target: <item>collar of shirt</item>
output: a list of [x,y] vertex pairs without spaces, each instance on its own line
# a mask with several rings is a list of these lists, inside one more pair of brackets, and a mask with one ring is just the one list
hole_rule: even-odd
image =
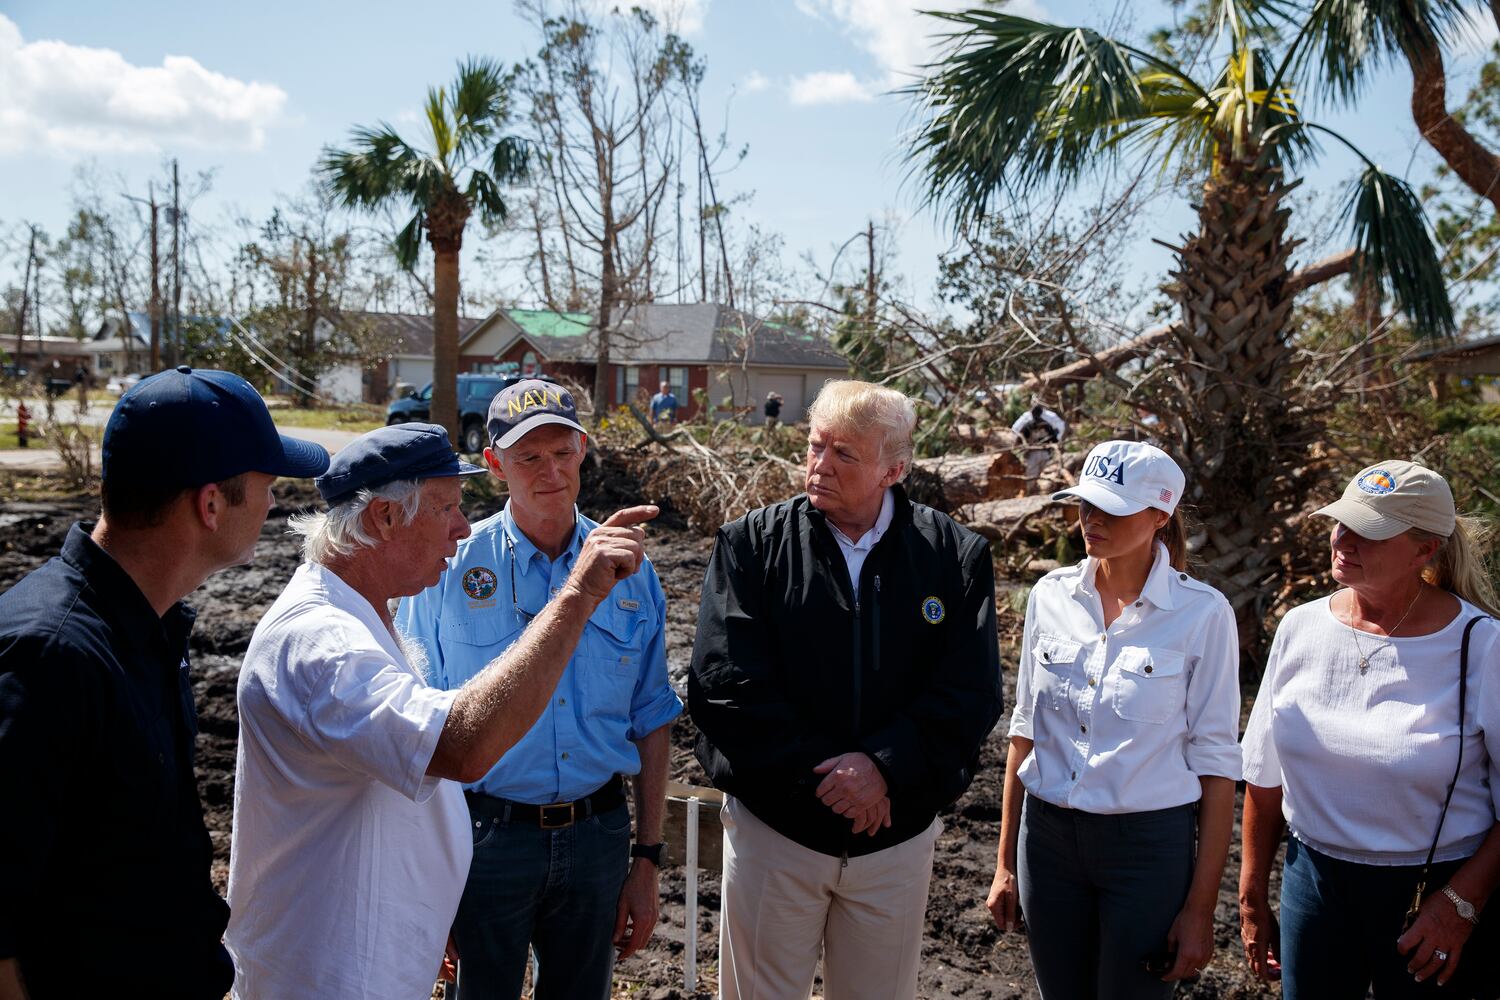
[[187,640],[197,613],[182,601],[178,601],[160,618],[135,581],[91,536],[94,524],[90,522],[77,522],[69,530],[60,554],[61,559],[79,572],[101,599],[94,608],[130,641],[147,650],[161,642],[165,651],[176,657],[185,653]]
[[[501,516],[502,531],[506,539],[506,545],[514,554],[517,569],[522,577],[528,575],[534,561],[539,558],[549,563],[555,560],[549,560],[515,523],[508,500]],[[573,509],[575,527],[568,545],[559,556],[565,568],[570,568],[580,551],[586,533],[583,529],[576,504]]]
[[[1165,546],[1159,542],[1155,544],[1154,561],[1140,595],[1141,599],[1148,600],[1157,608],[1166,611],[1175,610],[1176,604],[1173,594],[1174,580],[1179,574],[1173,569]],[[1066,584],[1073,596],[1097,597],[1095,580],[1100,560],[1093,557],[1087,557],[1081,572]]]
[[852,541],[829,520],[828,524],[841,548],[847,555],[851,550],[866,552],[874,546],[889,528],[894,516],[894,501],[892,489],[887,488],[884,492],[879,513],[875,523],[858,541]]

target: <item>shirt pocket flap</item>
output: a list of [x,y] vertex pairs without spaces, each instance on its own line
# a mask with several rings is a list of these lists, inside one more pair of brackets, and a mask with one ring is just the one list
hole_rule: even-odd
[[644,649],[648,630],[649,605],[646,601],[627,597],[616,592],[603,602],[590,617],[590,622],[604,633],[618,649],[639,651]]
[[1033,648],[1033,657],[1036,662],[1055,669],[1072,664],[1077,658],[1082,648],[1081,642],[1045,634],[1039,635]]
[[445,644],[450,642],[482,647],[502,647],[508,645],[512,636],[520,631],[519,626],[506,620],[514,617],[514,609],[507,608],[502,611],[491,609],[471,617],[442,620],[439,630],[439,641]]
[[1127,647],[1121,651],[1117,662],[1120,670],[1140,678],[1162,678],[1180,675],[1184,667],[1184,654],[1170,650],[1141,647]]

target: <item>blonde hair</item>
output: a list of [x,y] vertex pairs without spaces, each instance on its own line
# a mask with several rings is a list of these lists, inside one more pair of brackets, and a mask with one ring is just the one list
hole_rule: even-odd
[[823,385],[808,411],[809,422],[831,429],[846,430],[879,427],[883,435],[881,451],[883,460],[903,465],[902,479],[909,472],[913,454],[912,437],[916,420],[915,406],[911,399],[896,390],[866,382],[854,380],[830,380]]
[[1452,535],[1446,538],[1414,527],[1409,532],[1417,541],[1436,540],[1440,547],[1421,573],[1425,581],[1450,592],[1491,615],[1500,617],[1500,604],[1486,558],[1492,536],[1492,528],[1478,517],[1458,516]]

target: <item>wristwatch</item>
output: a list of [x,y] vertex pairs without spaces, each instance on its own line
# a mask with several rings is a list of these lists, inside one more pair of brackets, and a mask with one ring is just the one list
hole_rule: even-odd
[[637,843],[632,845],[630,852],[631,858],[642,858],[648,860],[659,869],[661,865],[661,860],[664,844],[659,842],[651,845]]
[[1463,898],[1449,885],[1444,885],[1441,891],[1454,905],[1459,916],[1473,924],[1478,924],[1478,917],[1473,904]]

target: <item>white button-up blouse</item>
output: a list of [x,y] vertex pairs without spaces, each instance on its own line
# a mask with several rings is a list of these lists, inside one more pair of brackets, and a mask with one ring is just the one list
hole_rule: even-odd
[[1092,558],[1048,574],[1030,591],[1017,673],[1016,695],[1009,733],[1033,740],[1034,749],[1018,774],[1028,793],[1053,804],[1099,814],[1131,813],[1175,807],[1201,798],[1200,776],[1240,779],[1238,649],[1234,612],[1218,590],[1171,567],[1165,547],[1158,543],[1154,563],[1140,597],[1106,628],[1094,579],[1098,561]]

